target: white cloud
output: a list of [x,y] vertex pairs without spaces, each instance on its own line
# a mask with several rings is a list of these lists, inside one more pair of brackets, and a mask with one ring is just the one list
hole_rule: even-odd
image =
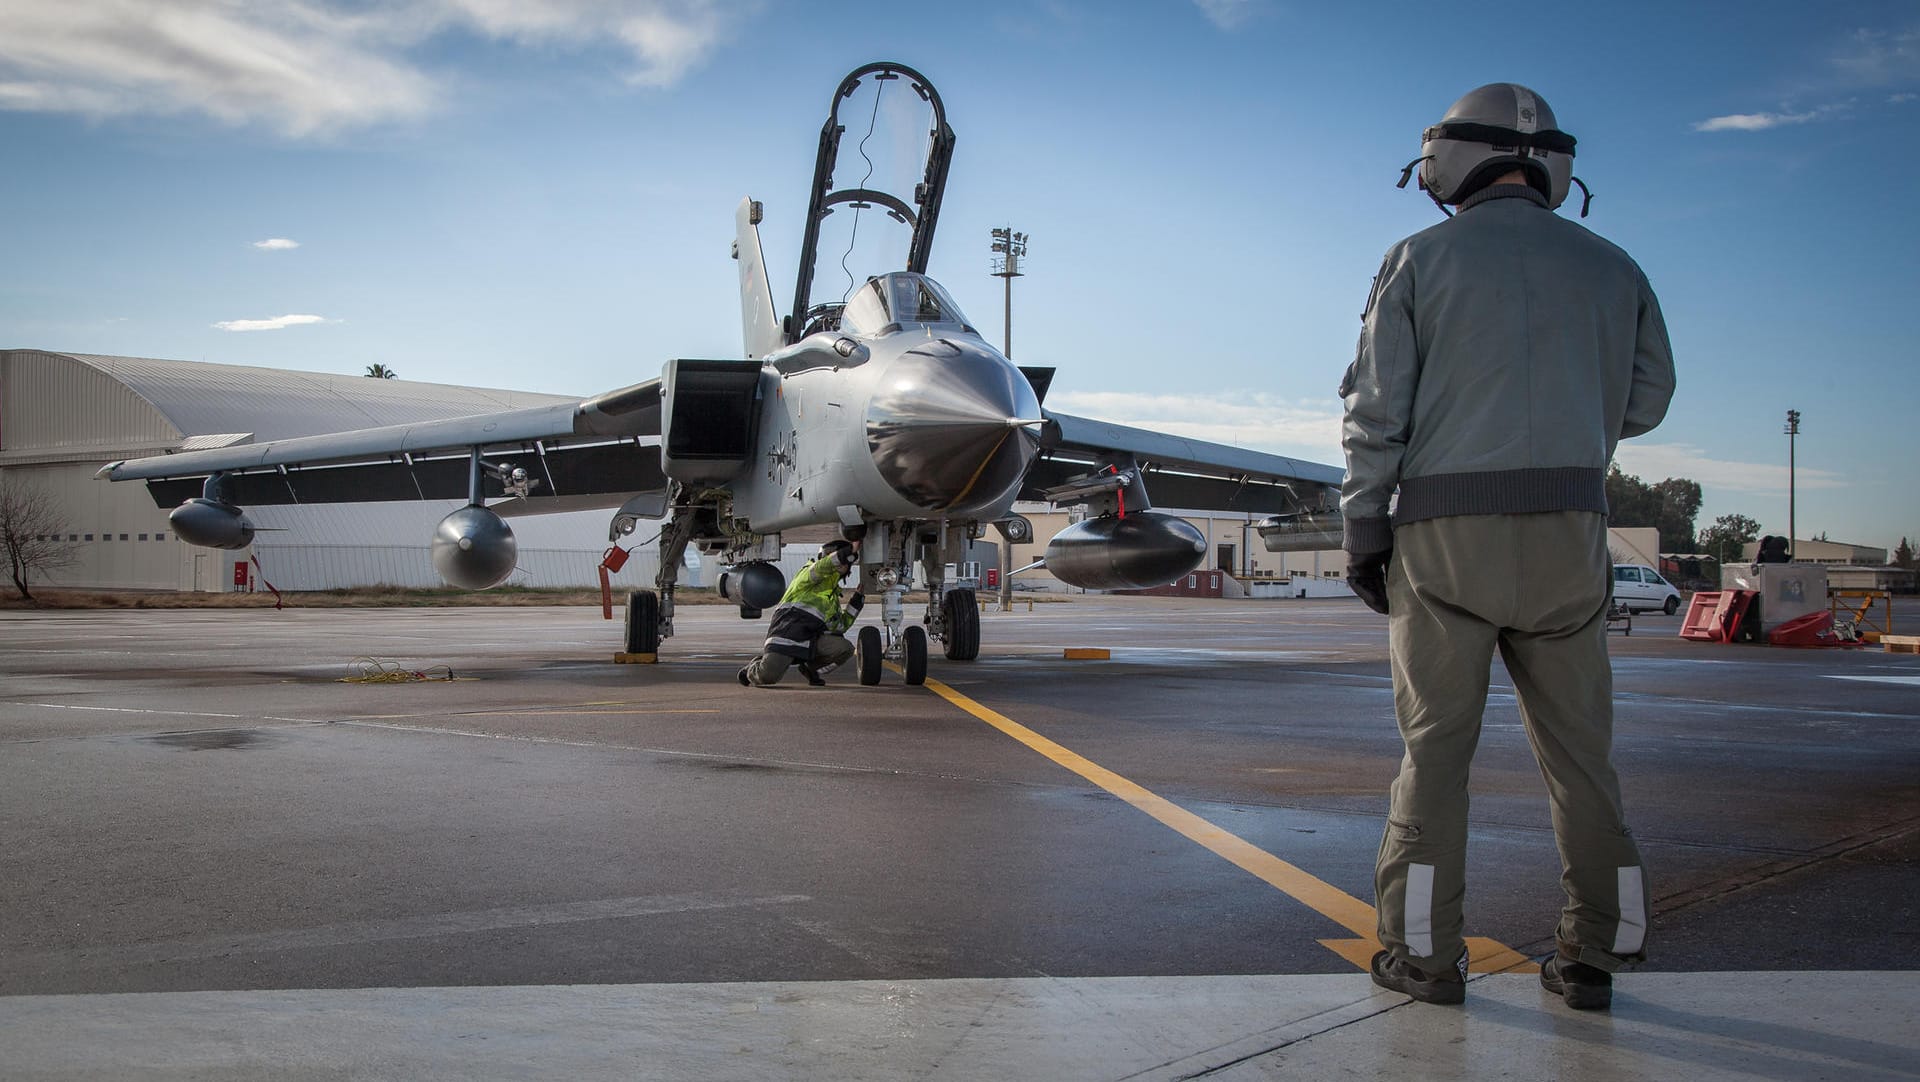
[[[1670,477],[1685,477],[1698,482],[1708,491],[1786,495],[1789,469],[1785,463],[1756,463],[1717,458],[1695,445],[1681,443],[1651,444],[1636,440],[1621,443],[1616,450],[1616,459],[1623,470],[1650,483]],[[1794,470],[1794,485],[1801,490],[1849,488],[1849,483],[1841,474],[1802,466]]]
[[1262,392],[1186,393],[1086,392],[1058,391],[1048,397],[1047,405],[1063,412],[1205,440],[1295,456],[1333,465],[1343,461],[1340,446],[1341,404],[1337,401],[1292,400]]
[[464,32],[518,44],[590,49],[613,41],[633,57],[628,82],[648,86],[670,85],[717,46],[730,9],[751,0],[399,0],[373,6],[349,0],[251,0],[247,3],[192,0],[8,0],[0,5],[0,109],[108,115],[202,113],[229,123],[264,123],[296,138],[359,125],[418,118],[436,109],[445,96],[437,83],[407,53],[443,33]]
[[1255,0],[1194,0],[1207,19],[1223,30],[1232,30],[1249,20],[1255,12]]
[[1795,113],[1733,113],[1724,117],[1711,117],[1692,126],[1698,132],[1759,132],[1789,125],[1802,125],[1826,119],[1844,111],[1851,102],[1842,102],[1833,106],[1822,106]]
[[1899,31],[1861,30],[1851,36],[1849,47],[1831,59],[1834,65],[1846,79],[1856,86],[1879,87],[1912,83],[1920,78],[1920,29],[1909,29]]
[[1750,114],[1733,114],[1711,118],[1694,124],[1694,130],[1704,132],[1734,130],[1747,131],[1764,130],[1785,124],[1802,123],[1812,119],[1811,114],[1799,114],[1754,113]]
[[1912,92],[1901,92],[1890,95],[1887,99],[1888,104],[1904,104],[1915,100],[1920,99],[1920,95]]
[[258,249],[273,251],[294,249],[300,247],[299,242],[285,238],[271,238],[253,242],[252,246]]
[[215,328],[232,332],[271,330],[283,329],[292,326],[331,322],[322,316],[307,314],[289,314],[268,319],[223,321],[212,324]]

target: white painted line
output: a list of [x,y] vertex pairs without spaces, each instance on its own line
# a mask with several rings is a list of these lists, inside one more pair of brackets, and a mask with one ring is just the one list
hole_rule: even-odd
[[1920,675],[1877,676],[1865,675],[1839,675],[1827,674],[1827,678],[1832,679],[1911,686],[1920,685]]

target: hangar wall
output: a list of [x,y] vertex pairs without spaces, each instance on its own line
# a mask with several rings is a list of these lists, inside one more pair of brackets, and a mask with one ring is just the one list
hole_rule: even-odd
[[[193,547],[177,539],[143,484],[96,481],[94,473],[107,462],[207,443],[223,445],[566,401],[561,396],[192,362],[5,349],[0,352],[0,476],[32,485],[57,511],[75,563],[34,581],[74,588],[233,590],[233,565],[258,554],[266,578],[279,588],[302,590],[374,585],[439,586],[428,552],[433,525],[459,502],[317,505],[249,508],[249,516],[264,529],[250,552]],[[514,519],[521,566],[509,583],[538,586],[596,586],[610,512],[589,511]],[[615,579],[629,586],[653,580],[655,555],[643,547]],[[702,586],[710,581],[691,568],[683,581]]]

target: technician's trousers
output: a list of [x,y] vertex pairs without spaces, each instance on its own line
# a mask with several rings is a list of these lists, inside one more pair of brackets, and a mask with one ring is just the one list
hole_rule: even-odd
[[1396,712],[1406,751],[1396,782],[1375,872],[1380,940],[1384,946],[1432,974],[1464,966],[1463,916],[1469,769],[1481,728],[1493,651],[1497,646],[1512,681],[1529,742],[1546,783],[1567,900],[1555,935],[1561,955],[1610,971],[1642,957],[1649,900],[1641,860],[1623,816],[1618,780],[1611,759],[1612,698],[1605,620],[1611,592],[1611,559],[1604,516],[1586,511],[1527,514],[1456,516],[1414,522],[1397,528],[1388,581],[1390,644]]
[[[824,671],[840,665],[853,656],[855,648],[844,636],[827,633],[816,638],[812,643],[813,655],[809,663],[815,666],[817,671]],[[796,659],[786,654],[766,650],[747,665],[748,680],[755,686],[771,686],[779,682]]]

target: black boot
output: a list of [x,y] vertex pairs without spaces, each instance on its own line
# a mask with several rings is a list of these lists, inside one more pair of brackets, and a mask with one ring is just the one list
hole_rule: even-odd
[[1561,996],[1568,1006],[1577,1010],[1605,1010],[1610,1008],[1612,989],[1611,974],[1599,968],[1565,958],[1557,953],[1542,965],[1540,974],[1542,987],[1550,992]]
[[796,667],[806,679],[809,685],[816,687],[825,686],[826,682],[814,666],[810,663],[797,663]]

